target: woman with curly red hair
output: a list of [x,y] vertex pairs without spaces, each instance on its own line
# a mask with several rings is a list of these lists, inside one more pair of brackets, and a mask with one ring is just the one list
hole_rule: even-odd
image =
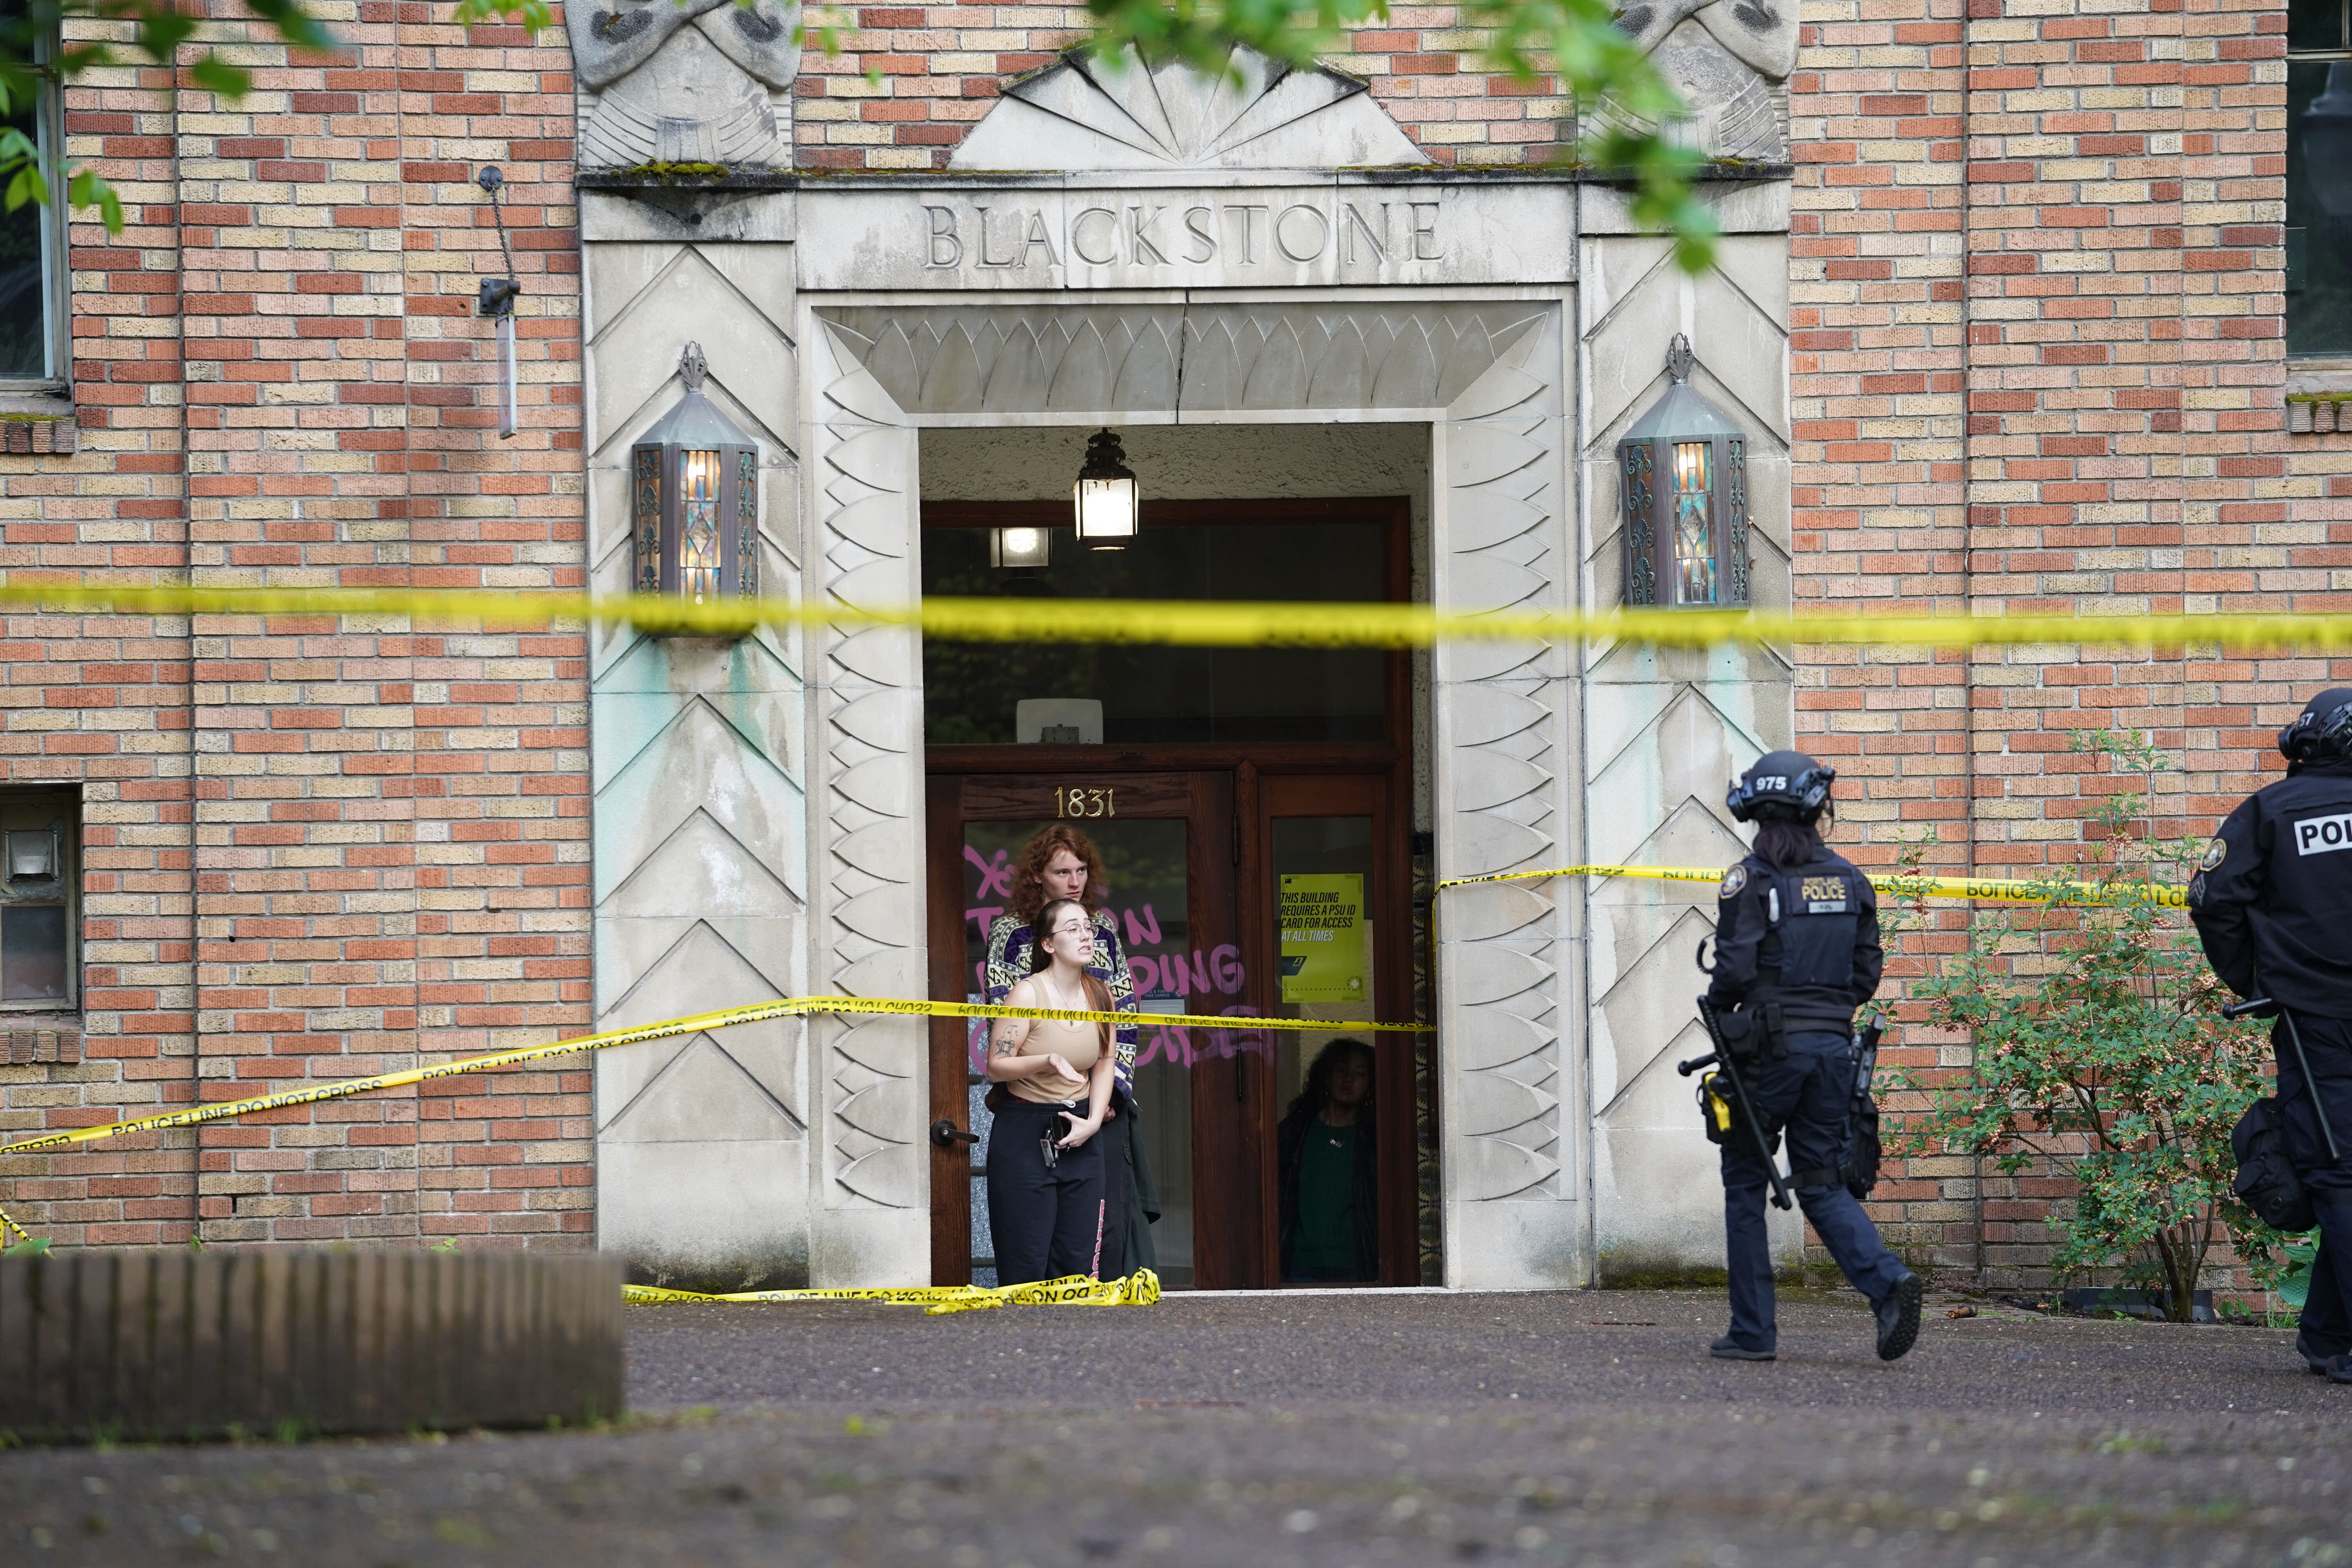
[[[1052,900],[1076,900],[1091,918],[1093,949],[1086,969],[1107,990],[1112,1010],[1138,1015],[1133,983],[1115,917],[1106,904],[1109,889],[1100,852],[1085,834],[1066,824],[1055,823],[1044,827],[1024,845],[1013,866],[1009,911],[997,917],[989,929],[985,970],[985,999],[992,1004],[1003,1003],[1013,985],[1029,976],[1037,962],[1038,940],[1035,926],[1040,911]],[[1132,1077],[1139,1039],[1135,1025],[1118,1024],[1113,1042],[1114,1089],[1109,1116],[1099,1135],[1106,1172],[1106,1216],[1101,1256],[1103,1269],[1111,1276],[1129,1272],[1129,1257],[1142,1257],[1149,1237],[1129,1237],[1129,1216],[1133,1187],[1129,1148],[1133,1122]],[[992,1095],[992,1109],[1002,1100]]]

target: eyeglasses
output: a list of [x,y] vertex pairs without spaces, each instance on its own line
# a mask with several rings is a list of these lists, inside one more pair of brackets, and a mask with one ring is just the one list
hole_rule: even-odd
[[1047,934],[1056,936],[1067,935],[1090,931],[1091,928],[1090,923],[1083,921],[1063,922],[1051,930]]

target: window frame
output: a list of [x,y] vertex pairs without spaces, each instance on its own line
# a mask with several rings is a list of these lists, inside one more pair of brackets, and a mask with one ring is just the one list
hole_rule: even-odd
[[[2291,26],[2286,37],[2285,64],[2289,68],[2304,64],[2325,64],[2352,61],[2352,0],[2332,0],[2338,12],[2338,46],[2333,48],[2298,49],[2293,46]],[[2352,347],[2338,350],[2299,353],[2288,349],[2284,353],[2288,368],[2294,372],[2331,372],[2352,371]],[[2292,293],[2286,289],[2288,234],[2297,227],[2287,206],[2290,194],[2283,188],[2281,233],[2281,321],[2283,343],[2289,339],[2289,325],[2294,307]],[[2297,132],[2291,121],[2284,125],[2282,148],[2283,159]],[[2291,16],[2294,0],[2287,0]]]
[[[79,1013],[84,994],[81,884],[83,810],[79,792],[51,788],[10,788],[0,791],[0,924],[5,924],[9,907],[51,907],[61,903],[64,910],[64,960],[65,994],[61,997],[8,999],[0,994],[0,1015]],[[7,874],[5,833],[27,829],[9,827],[5,819],[25,809],[46,805],[52,808],[47,821],[57,828],[58,861],[56,896],[16,896]]]

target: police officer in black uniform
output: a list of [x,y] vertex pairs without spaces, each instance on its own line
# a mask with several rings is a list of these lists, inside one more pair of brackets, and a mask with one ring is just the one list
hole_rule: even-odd
[[1737,1131],[1721,1148],[1732,1325],[1711,1352],[1726,1359],[1773,1360],[1777,1342],[1772,1267],[1766,1229],[1767,1159],[1785,1129],[1796,1199],[1848,1279],[1876,1309],[1878,1356],[1892,1361],[1908,1352],[1916,1338],[1923,1285],[1886,1247],[1844,1182],[1851,1141],[1850,1109],[1858,1067],[1853,1024],[1855,1010],[1876,994],[1883,965],[1874,891],[1864,875],[1822,843],[1817,825],[1827,809],[1835,771],[1798,752],[1774,752],[1759,760],[1730,789],[1727,803],[1735,818],[1759,824],[1754,849],[1722,878],[1709,993],[1769,1147],[1761,1153]]
[[2273,998],[2281,1010],[2272,1033],[2287,1154],[2313,1202],[2322,1234],[2296,1344],[2313,1373],[2352,1384],[2352,687],[2320,692],[2277,737],[2288,775],[2242,801],[2223,821],[2189,886],[2189,909],[2214,972],[2239,996]]

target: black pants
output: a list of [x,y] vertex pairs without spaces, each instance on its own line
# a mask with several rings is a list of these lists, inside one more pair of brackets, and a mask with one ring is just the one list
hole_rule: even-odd
[[[1784,1056],[1762,1049],[1738,1061],[1752,1106],[1774,1144],[1786,1132],[1792,1173],[1841,1166],[1848,1155],[1851,1098],[1857,1068],[1850,1033],[1792,1029]],[[1724,1185],[1731,1339],[1744,1349],[1771,1352],[1778,1345],[1772,1266],[1765,1210],[1770,1174],[1744,1136],[1723,1146],[1719,1163]],[[1850,1282],[1874,1304],[1884,1300],[1907,1270],[1885,1247],[1864,1211],[1844,1185],[1834,1184],[1795,1187],[1795,1199]]]
[[1049,1167],[1040,1143],[1045,1136],[1065,1136],[1069,1127],[1059,1113],[1065,1108],[1016,1100],[994,1116],[990,1136],[987,1172],[990,1216],[1000,1286],[1097,1273],[1106,1217],[1104,1139],[1100,1132],[1076,1148],[1062,1150]]
[[[2352,1352],[2352,1022],[2297,1012],[2293,1018],[2311,1069],[2307,1079],[2284,1018],[2273,1025],[2273,1035],[2287,1152],[2314,1201],[2321,1237],[2300,1326],[2299,1343],[2305,1353],[2325,1358]],[[2324,1110],[2340,1155],[2331,1160],[2319,1113]]]

